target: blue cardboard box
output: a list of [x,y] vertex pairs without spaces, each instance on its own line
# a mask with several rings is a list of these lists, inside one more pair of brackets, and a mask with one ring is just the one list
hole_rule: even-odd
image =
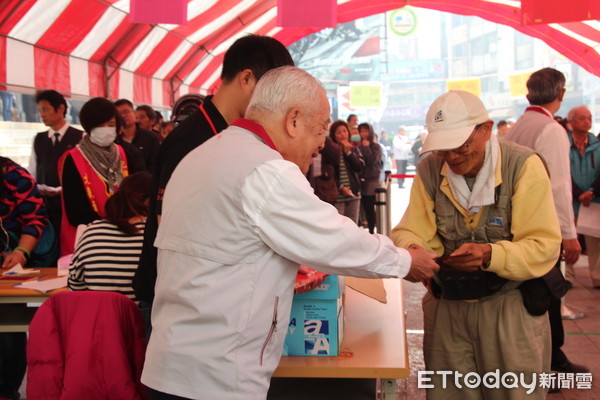
[[283,356],[335,356],[339,355],[343,334],[343,307],[342,294],[344,289],[343,278],[336,276],[328,276],[320,286],[308,292],[294,295],[290,317],[290,321],[284,345]]

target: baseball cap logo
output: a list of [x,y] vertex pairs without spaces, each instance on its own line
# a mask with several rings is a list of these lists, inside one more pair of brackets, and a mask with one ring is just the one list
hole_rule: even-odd
[[434,118],[434,122],[442,122],[444,121],[444,117],[443,112],[444,111],[440,110],[435,114]]

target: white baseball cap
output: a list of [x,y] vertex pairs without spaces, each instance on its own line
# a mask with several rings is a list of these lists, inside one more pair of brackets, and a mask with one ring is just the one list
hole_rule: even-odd
[[432,151],[441,150],[450,150],[455,149],[464,144],[472,133],[475,126],[486,122],[489,118],[486,108],[478,97],[468,92],[459,90],[452,90],[438,97],[429,108],[426,118],[426,124],[429,132],[419,155]]

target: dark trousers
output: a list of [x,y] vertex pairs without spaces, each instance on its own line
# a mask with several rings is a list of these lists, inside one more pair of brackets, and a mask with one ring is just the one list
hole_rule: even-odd
[[141,314],[145,324],[146,330],[146,342],[148,343],[149,341],[152,329],[151,320],[151,315],[152,303],[141,300],[140,301],[138,307],[139,307]]
[[[397,170],[397,174],[406,174],[408,160],[401,160],[397,159],[396,162]],[[401,189],[404,185],[405,178],[398,178],[398,184]]]
[[[554,369],[568,362],[568,358],[561,349],[564,344],[565,337],[562,317],[561,312],[561,298],[556,296],[551,296],[550,303],[548,311],[551,333],[552,352],[551,359],[551,368]],[[560,270],[560,258],[555,265],[554,268]],[[566,289],[557,295],[563,295],[567,289]],[[561,254],[562,252],[562,246],[561,248]]]
[[13,332],[9,333],[0,333],[0,397],[5,397],[9,399],[19,399],[19,389],[22,383],[26,370],[27,365],[26,360],[26,347],[27,337],[25,332]]
[[365,214],[368,225],[369,232],[373,235],[376,223],[375,202],[375,195],[362,195],[361,200],[361,204]]
[[561,300],[552,296],[548,312],[551,330],[552,348],[551,367],[554,369],[568,362],[568,358],[560,348],[564,345],[564,331],[563,322],[561,314]]
[[192,399],[177,396],[157,391],[153,389],[146,387],[147,391],[149,400],[190,400]]

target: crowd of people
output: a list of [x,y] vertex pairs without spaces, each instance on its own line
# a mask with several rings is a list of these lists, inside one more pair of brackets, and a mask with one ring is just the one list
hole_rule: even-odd
[[[591,113],[584,105],[568,112],[568,131],[554,119],[564,96],[565,76],[550,67],[533,73],[527,83],[530,106],[512,127],[504,120],[493,134],[493,123],[480,99],[464,91],[449,91],[434,101],[426,115],[427,130],[410,141],[403,126],[392,139],[351,114],[347,120],[330,121],[330,108],[324,88],[313,76],[296,67],[286,48],[274,38],[250,35],[236,40],[224,56],[220,88],[181,119],[166,121],[148,105],[135,106],[127,99],[92,98],[80,110],[81,131],[66,122],[67,103],[61,94],[51,89],[37,94],[38,112],[49,130],[36,134],[28,170],[1,156],[0,209],[4,247],[3,267],[54,267],[59,256],[70,257],[69,290],[118,291],[137,303],[144,318],[149,339],[142,377],[150,399],[264,398],[281,354],[287,326],[298,265],[307,265],[325,273],[373,278],[400,278],[424,283],[428,290],[423,302],[425,325],[424,351],[427,370],[487,373],[494,370],[540,373],[549,371],[588,372],[586,367],[571,362],[561,349],[564,339],[559,301],[575,279],[571,268],[582,252],[576,226],[577,215],[600,200],[600,142],[591,132]],[[375,191],[395,167],[399,187],[403,189],[410,156],[418,164],[407,210],[389,237],[376,233]],[[25,368],[25,333],[0,335],[0,398],[17,399]],[[444,387],[438,375],[428,391],[428,399],[488,398],[519,399],[525,396],[524,388],[499,389]],[[600,237],[584,235],[593,285],[600,289]],[[319,192],[318,180],[329,180],[327,197]],[[543,399],[547,390],[539,386],[529,397]],[[568,264],[566,281],[559,268],[561,256]]]

